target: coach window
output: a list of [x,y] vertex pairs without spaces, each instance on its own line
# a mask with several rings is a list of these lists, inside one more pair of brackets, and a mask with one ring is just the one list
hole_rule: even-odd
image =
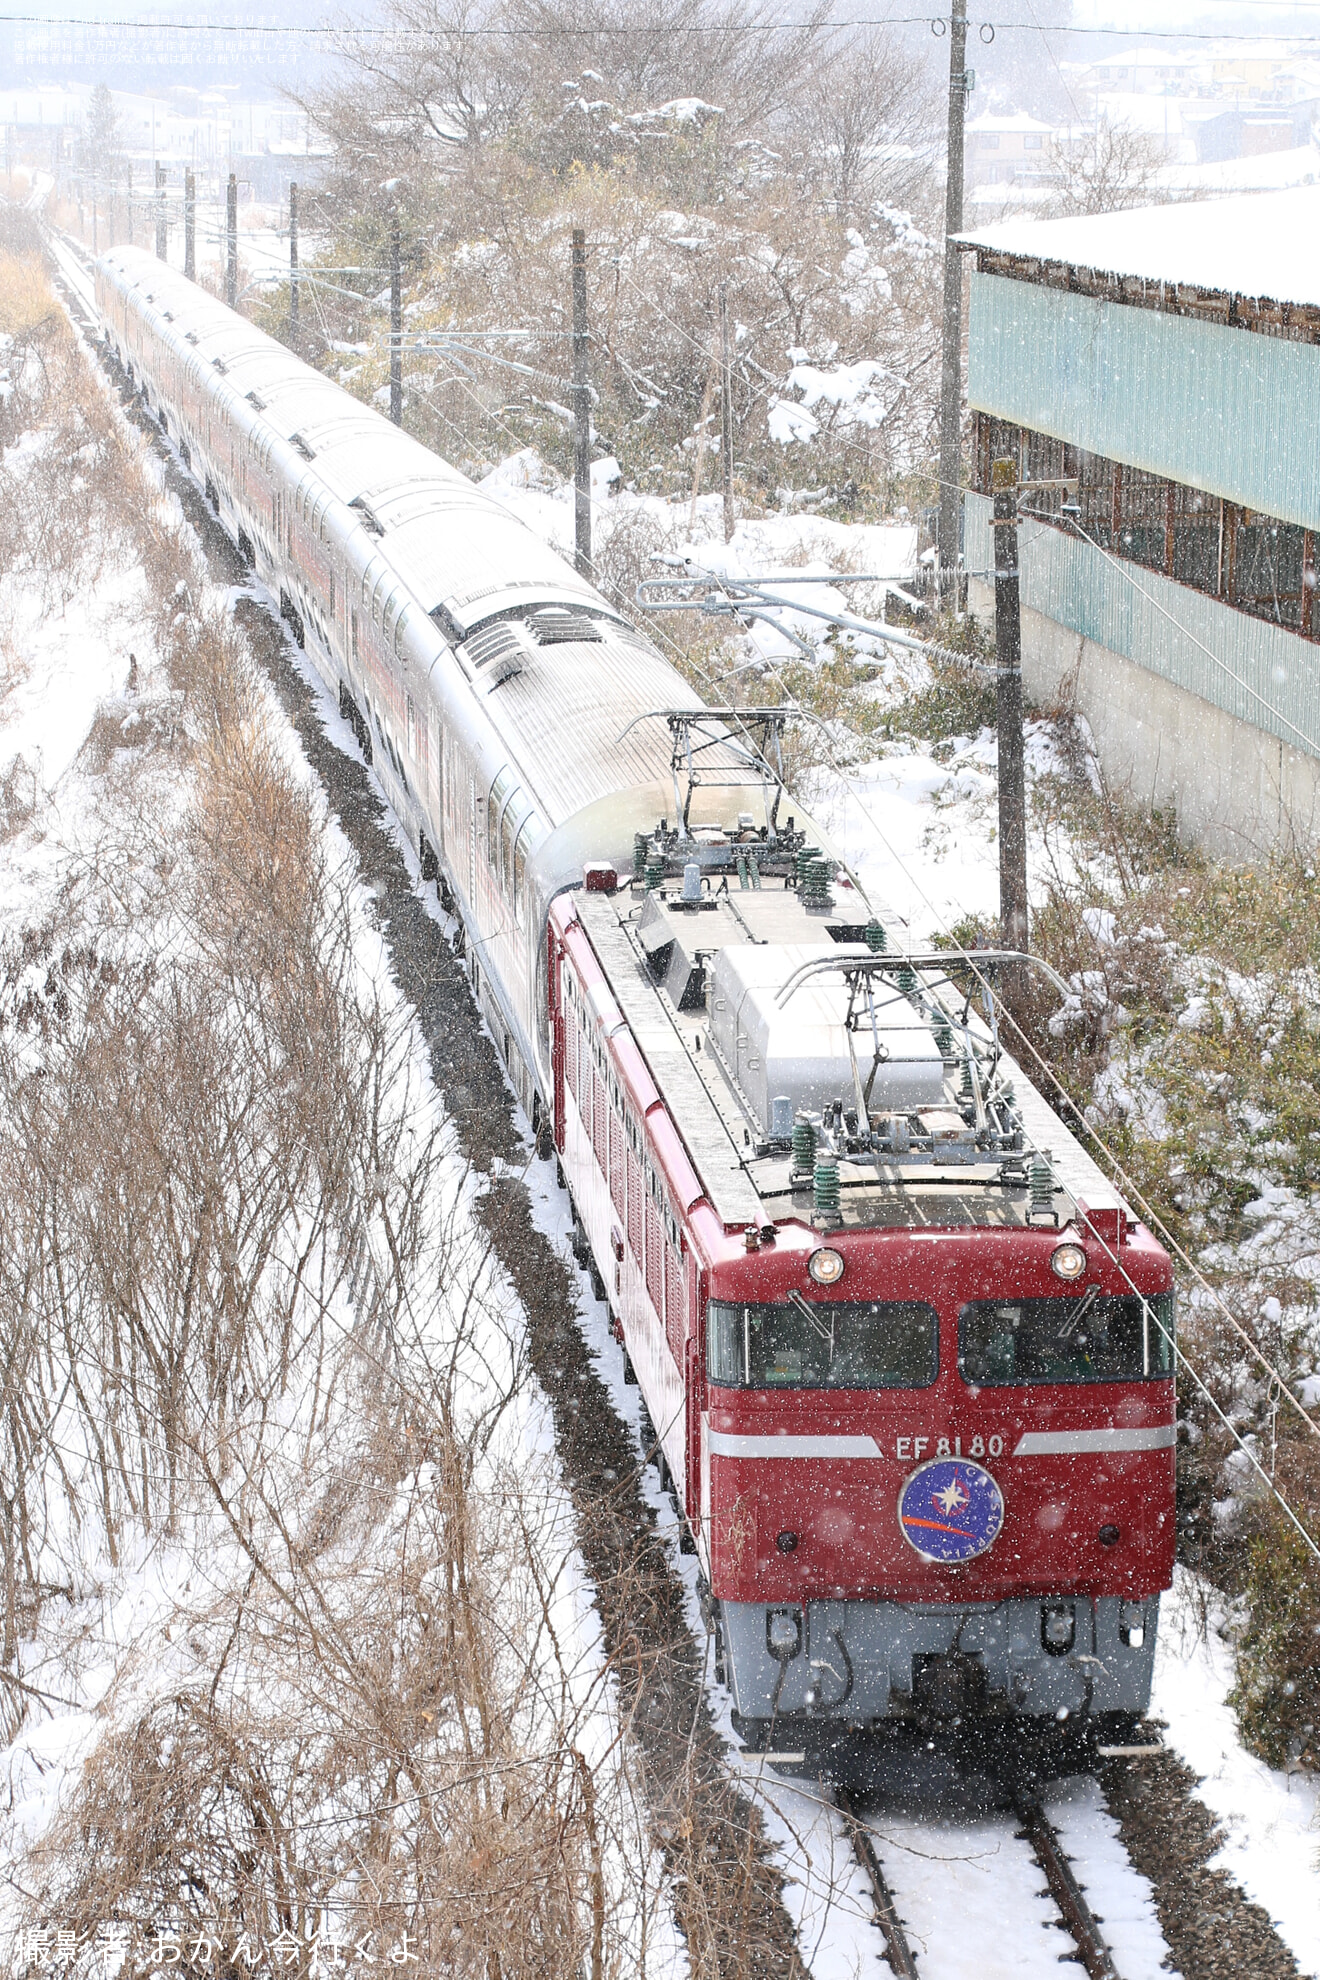
[[503,886],[501,852],[501,823],[504,810],[516,788],[511,772],[506,769],[499,772],[492,785],[487,806],[487,858],[497,879]]
[[523,821],[517,814],[515,805],[511,799],[505,810],[502,823],[501,881],[505,892],[513,898],[515,894],[515,844]]
[[526,872],[531,821],[529,817],[523,824],[514,847],[513,886],[513,895],[516,921],[521,925],[527,920],[526,894]]

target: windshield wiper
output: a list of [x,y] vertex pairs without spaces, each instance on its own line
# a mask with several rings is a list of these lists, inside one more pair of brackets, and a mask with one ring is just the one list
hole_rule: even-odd
[[829,1352],[827,1371],[832,1368],[835,1343],[834,1330],[834,1321],[832,1316],[828,1329],[822,1325],[810,1303],[795,1289],[789,1289],[788,1300],[804,1314],[818,1338],[827,1343]]
[[1065,1316],[1063,1324],[1055,1338],[1062,1342],[1066,1342],[1077,1337],[1081,1324],[1100,1296],[1102,1288],[1097,1284],[1092,1284],[1087,1289],[1074,1309]]

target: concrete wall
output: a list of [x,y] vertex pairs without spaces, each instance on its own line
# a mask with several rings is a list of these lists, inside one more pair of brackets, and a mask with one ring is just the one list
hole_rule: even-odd
[[[1046,707],[1067,699],[1089,722],[1107,780],[1138,802],[1174,811],[1182,835],[1216,857],[1246,863],[1276,848],[1313,845],[1320,840],[1320,761],[1041,612],[1025,605],[1022,612],[1024,682],[1029,698]],[[975,577],[969,581],[969,605],[977,617],[993,624],[993,585]]]
[[[1247,861],[1272,847],[1320,840],[1320,645],[1076,539],[1057,527],[1035,523],[1019,528],[1025,681],[1031,695],[1046,706],[1069,690],[1092,726],[1106,775],[1140,801],[1173,807],[1185,836],[1221,857]],[[969,574],[993,570],[991,502],[970,493],[965,499],[965,554]],[[992,587],[984,576],[968,578],[973,608],[992,617]]]

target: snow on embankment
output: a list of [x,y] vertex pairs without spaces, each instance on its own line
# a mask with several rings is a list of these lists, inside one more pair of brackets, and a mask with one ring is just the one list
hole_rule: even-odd
[[[9,1790],[0,1838],[17,1970],[97,1971],[120,1954],[171,1964],[181,1943],[196,1961],[418,1963],[441,1972],[458,1944],[509,1974],[583,1966],[598,1922],[611,1971],[668,1971],[677,1957],[658,1864],[640,1814],[542,1397],[526,1370],[525,1322],[471,1209],[478,1183],[457,1156],[416,1021],[390,976],[372,902],[283,719],[124,430],[92,389],[77,412],[100,451],[83,544],[57,562],[36,530],[0,576],[12,694],[0,711],[0,750],[41,749],[41,773],[3,821],[8,880],[0,904],[0,1330],[10,1345],[0,1442],[6,1562],[0,1719]],[[34,378],[4,464],[52,523],[82,499],[80,454],[47,439],[67,413]],[[52,376],[84,392],[66,335],[42,317],[30,327]]]

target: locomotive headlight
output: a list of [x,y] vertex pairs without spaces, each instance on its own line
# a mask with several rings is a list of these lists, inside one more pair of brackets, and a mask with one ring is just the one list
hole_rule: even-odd
[[822,1247],[812,1253],[808,1261],[808,1274],[817,1285],[833,1286],[841,1280],[845,1269],[843,1256],[834,1248]]
[[1088,1261],[1084,1248],[1076,1242],[1065,1241],[1053,1249],[1050,1262],[1053,1272],[1061,1279],[1068,1282],[1076,1281],[1086,1272]]

